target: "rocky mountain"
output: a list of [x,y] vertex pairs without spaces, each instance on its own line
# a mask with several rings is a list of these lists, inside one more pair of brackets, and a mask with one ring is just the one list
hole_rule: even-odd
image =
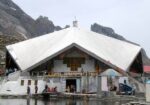
[[41,16],[35,20],[28,15],[19,7],[11,0],[0,0],[0,34],[3,35],[20,35],[26,38],[30,38],[38,36],[44,34],[52,32],[56,30],[60,30],[62,28],[54,25],[52,21],[48,20],[48,18],[46,17]]
[[[42,16],[40,16],[35,20],[27,14],[18,6],[11,0],[0,0],[0,41],[1,39],[0,46],[0,61],[3,61],[5,57],[2,57],[5,55],[4,50],[4,46],[8,44],[10,44],[23,40],[30,38],[36,37],[44,34],[54,32],[54,31],[64,29],[59,26],[55,26],[53,22],[48,19],[48,17]],[[100,25],[95,23],[96,24],[91,25],[91,30],[95,32],[99,33],[112,37],[125,41],[132,43],[134,43],[127,40],[123,37],[114,32],[114,31],[112,28],[106,27]],[[150,61],[146,55],[145,51],[143,50],[144,65],[145,64],[150,64]],[[67,25],[63,28],[67,28],[71,26]]]
[[112,28],[107,27],[100,25],[96,23],[95,23],[91,25],[91,31],[93,31],[97,33],[103,34],[107,36],[115,38],[121,40],[127,40],[125,38],[120,35],[119,35],[116,33],[115,32]]
[[[122,36],[117,34],[118,33],[114,33],[116,32],[111,28],[100,25],[96,23],[95,23],[91,25],[91,31],[97,32],[98,33],[103,34],[107,36],[115,38],[121,40],[134,44],[139,45],[126,39]],[[143,63],[145,65],[150,65],[150,60],[146,54],[145,50],[143,49],[142,49]]]
[[5,47],[4,49],[5,45],[6,45],[18,42],[26,39],[31,38],[48,33],[53,32],[56,30],[60,30],[63,29],[59,26],[55,26],[52,21],[50,21],[47,17],[41,16],[35,20],[24,12],[24,11],[11,0],[0,0],[0,65],[5,59],[5,52],[4,54]]

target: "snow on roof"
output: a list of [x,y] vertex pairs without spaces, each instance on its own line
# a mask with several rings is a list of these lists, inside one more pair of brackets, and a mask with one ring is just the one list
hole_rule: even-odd
[[48,34],[38,37],[24,41],[14,44],[6,46],[7,49],[10,54],[22,71],[23,70],[29,70],[48,60],[65,51],[75,46],[76,47],[92,56],[101,61],[102,61],[112,67],[117,67],[123,70],[127,70],[141,49],[141,47],[136,45],[119,40],[100,34],[90,31],[75,27],[72,27],[65,29]]
[[109,76],[113,77],[118,76],[124,76],[122,74],[112,69],[108,69],[106,70],[99,75],[102,76]]

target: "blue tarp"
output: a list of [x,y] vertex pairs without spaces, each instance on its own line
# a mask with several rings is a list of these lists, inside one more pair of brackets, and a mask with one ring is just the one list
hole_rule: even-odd
[[149,84],[150,84],[150,80],[147,80],[146,83]]

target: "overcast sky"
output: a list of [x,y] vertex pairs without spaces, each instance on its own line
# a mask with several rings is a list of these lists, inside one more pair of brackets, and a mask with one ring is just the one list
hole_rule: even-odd
[[72,25],[72,21],[74,20],[75,16],[78,21],[80,26],[85,28],[90,29],[90,25],[96,22],[96,23],[113,28],[115,32],[123,36],[127,39],[134,42],[139,44],[145,49],[148,56],[150,57],[150,5],[150,0],[12,0],[17,4],[28,14],[35,19],[40,15],[47,16],[51,20],[52,20],[54,24],[63,27],[68,24],[68,25]]

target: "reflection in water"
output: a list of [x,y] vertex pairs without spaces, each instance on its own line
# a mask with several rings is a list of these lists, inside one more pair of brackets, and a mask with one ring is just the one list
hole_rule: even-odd
[[27,98],[27,105],[30,105],[30,98]]
[[76,100],[68,100],[67,102],[66,100],[66,105],[77,105],[76,102]]
[[83,103],[83,105],[89,105],[89,102],[86,100],[84,100]]
[[35,99],[35,101],[34,105],[37,105],[37,99]]
[[68,100],[70,99],[66,100],[68,99],[65,100],[61,99],[63,100],[57,99],[59,100],[55,99],[45,100],[36,99],[32,99],[28,98],[26,99],[0,99],[0,105],[121,105],[121,104],[120,102],[104,101],[95,101],[89,100],[91,101],[79,100],[72,99]]

